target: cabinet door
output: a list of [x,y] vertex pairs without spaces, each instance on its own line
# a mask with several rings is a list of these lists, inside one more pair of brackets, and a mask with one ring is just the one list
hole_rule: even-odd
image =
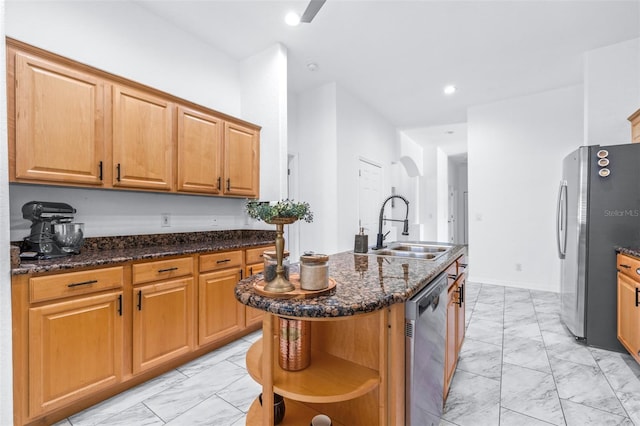
[[180,191],[213,194],[221,194],[222,184],[222,147],[223,123],[219,118],[182,107],[178,107],[178,186],[176,190]]
[[16,130],[15,145],[15,178],[35,181],[97,185],[102,185],[102,167],[104,159],[104,88],[100,80],[87,74],[45,60],[37,59],[18,52],[15,57],[16,92],[15,107]]
[[173,154],[171,104],[160,98],[122,86],[113,86],[113,162],[114,166],[113,185],[117,187],[124,187],[159,190],[171,190],[173,179]]
[[[244,305],[245,309],[246,326],[248,327],[257,323],[261,323],[264,317],[265,311]],[[257,264],[248,265],[245,272],[247,277],[259,273],[264,270],[264,263],[255,263]]]
[[136,374],[163,363],[173,358],[190,352],[194,346],[194,336],[193,332],[195,307],[194,305],[193,278],[183,278],[174,280],[141,286],[134,288],[133,325],[133,372]]
[[223,189],[224,194],[229,195],[237,195],[251,197],[258,197],[259,189],[259,167],[260,163],[259,154],[259,135],[257,131],[250,128],[231,123],[226,123],[225,128],[224,151],[224,166]]
[[444,386],[444,399],[446,399],[455,368],[457,359],[457,341],[456,337],[457,333],[457,325],[458,311],[456,285],[452,285],[449,289],[448,293],[447,308],[446,334],[445,357]]
[[234,297],[235,286],[241,278],[241,270],[233,268],[226,270],[201,274],[199,278],[199,344],[201,345],[218,340],[235,332],[240,331],[245,327],[245,305],[239,303]]
[[640,284],[625,275],[618,273],[618,314],[617,312],[618,321],[617,327],[619,340],[634,358],[640,362],[640,307],[637,306],[640,304]]
[[464,340],[465,330],[465,307],[466,309],[465,300],[466,296],[465,291],[465,275],[461,275],[457,280],[457,298],[456,302],[457,306],[456,331],[456,358],[459,353],[461,349]]
[[29,309],[29,416],[35,416],[42,412],[60,407],[81,397],[120,382],[122,374],[123,358],[123,338],[122,291],[91,296]]

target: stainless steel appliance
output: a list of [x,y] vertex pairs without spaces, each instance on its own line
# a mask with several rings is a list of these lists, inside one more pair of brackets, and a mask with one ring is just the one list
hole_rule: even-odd
[[640,143],[608,146],[582,146],[563,159],[563,174],[559,189],[557,213],[557,239],[558,251],[561,262],[561,320],[577,339],[584,340],[587,345],[611,350],[624,351],[617,339],[616,258],[615,246],[629,246],[638,247],[640,243]]
[[447,275],[441,274],[405,304],[406,384],[406,398],[405,413],[407,425],[422,426],[439,426],[443,408],[444,376],[446,325],[447,287]]
[[36,258],[45,259],[66,256],[79,252],[83,242],[83,223],[70,223],[73,219],[71,215],[77,211],[66,203],[33,201],[23,205],[22,209],[23,217],[31,221],[30,235],[24,238],[20,257],[25,258]]

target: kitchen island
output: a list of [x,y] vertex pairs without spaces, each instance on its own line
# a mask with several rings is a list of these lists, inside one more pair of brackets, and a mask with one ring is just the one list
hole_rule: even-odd
[[[345,252],[329,256],[329,275],[337,283],[334,291],[328,295],[311,298],[281,298],[264,296],[255,290],[255,285],[261,279],[260,275],[245,279],[236,286],[236,297],[242,304],[268,312],[263,321],[263,338],[256,342],[247,353],[247,368],[252,377],[263,386],[262,402],[267,408],[273,404],[273,392],[285,396],[286,412],[282,425],[307,424],[315,414],[324,413],[331,417],[334,425],[362,424],[405,425],[405,302],[422,290],[440,273],[447,271],[455,282],[466,252],[465,246],[453,245],[449,251],[434,260],[424,260],[405,257],[383,256]],[[310,321],[311,364],[301,371],[286,371],[278,366],[278,317]],[[273,410],[262,409],[257,397],[247,414],[247,424],[273,425]],[[296,272],[296,265],[291,265],[291,274]]]

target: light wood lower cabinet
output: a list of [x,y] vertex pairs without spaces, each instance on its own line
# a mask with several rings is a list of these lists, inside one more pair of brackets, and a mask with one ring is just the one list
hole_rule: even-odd
[[137,374],[164,363],[172,359],[191,352],[194,347],[194,337],[193,328],[195,311],[194,307],[193,278],[189,277],[134,287],[133,326],[133,373]]
[[458,360],[458,356],[464,340],[465,328],[465,290],[466,276],[465,272],[466,267],[465,258],[461,257],[448,268],[447,272],[451,282],[448,290],[447,305],[446,335],[445,354],[444,389],[444,400],[446,400],[448,393]]
[[119,383],[122,375],[123,359],[123,334],[122,291],[96,295],[90,295],[72,300],[49,304],[29,309],[29,371],[28,375],[29,391],[29,416],[35,416],[64,405],[80,397]]
[[[264,262],[263,255],[264,251],[275,250],[275,246],[264,246],[259,248],[247,249],[246,251],[245,260],[246,264],[245,271],[246,276],[249,276],[263,272],[264,268]],[[245,307],[245,322],[247,326],[258,324],[262,322],[264,315],[264,311],[246,306]]]
[[199,294],[199,307],[198,344],[203,345],[233,334],[245,328],[245,307],[236,300],[234,294],[235,286],[243,276],[243,251],[232,251],[201,256],[200,261]]
[[12,277],[13,362],[14,370],[14,421],[16,425],[51,424],[59,420],[165,371],[170,366],[177,366],[257,329],[257,324],[245,325],[245,307],[234,298],[235,285],[243,277],[245,249],[207,254],[174,257],[151,261],[128,262],[121,265],[60,273],[56,272],[38,275],[16,275]]
[[631,139],[632,143],[640,143],[640,109],[631,115],[628,119],[631,125]]
[[617,317],[617,335],[618,339],[636,361],[640,363],[640,259],[633,258],[629,256],[618,254],[618,260],[617,264],[618,274]]

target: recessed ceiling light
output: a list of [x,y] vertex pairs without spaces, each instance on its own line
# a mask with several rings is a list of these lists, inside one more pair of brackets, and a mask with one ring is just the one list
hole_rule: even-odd
[[300,24],[300,15],[295,12],[289,12],[285,17],[285,23],[291,26],[296,26]]
[[313,62],[309,62],[307,65],[308,70],[314,72],[312,71],[317,71],[317,70],[319,67],[317,63]]
[[446,85],[443,90],[445,94],[449,95],[455,93],[457,89],[456,86],[452,85]]

